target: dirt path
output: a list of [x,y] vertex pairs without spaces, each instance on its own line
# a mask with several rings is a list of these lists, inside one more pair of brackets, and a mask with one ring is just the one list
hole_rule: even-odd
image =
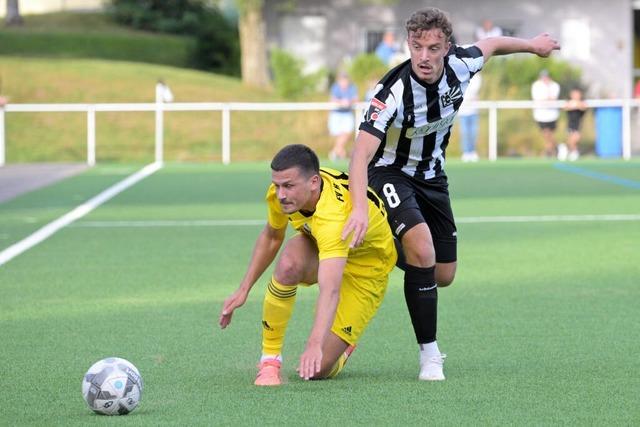
[[0,168],[0,203],[7,201],[25,193],[50,185],[59,181],[77,174],[87,169],[88,165],[76,164],[54,163],[56,164],[26,164],[6,165]]

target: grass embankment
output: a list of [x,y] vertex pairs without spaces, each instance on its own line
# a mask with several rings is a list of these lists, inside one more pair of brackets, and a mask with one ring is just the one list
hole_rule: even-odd
[[[169,83],[177,102],[228,102],[233,101],[258,102],[283,101],[270,91],[244,87],[238,79],[185,69],[193,41],[188,38],[135,31],[115,24],[104,14],[57,13],[45,15],[26,16],[24,28],[0,30],[0,76],[2,80],[0,91],[14,103],[92,103],[153,102],[157,78],[163,78]],[[7,162],[82,161],[86,158],[86,115],[82,113],[8,113],[6,117]],[[328,152],[331,142],[326,133],[326,112],[287,113],[232,113],[232,160],[269,159],[277,148],[287,143],[300,142],[311,145],[321,153]],[[151,161],[154,151],[154,113],[96,113],[97,161]],[[177,112],[165,114],[165,160],[219,161],[221,156],[221,114],[217,112]]]
[[[191,70],[146,64],[96,60],[0,57],[0,71],[3,75],[4,91],[13,103],[67,103],[154,102],[156,80],[162,76],[171,86],[176,102],[272,102],[281,100],[271,92],[247,88],[237,79]],[[6,118],[7,162],[52,161],[82,161],[86,155],[86,115],[82,113],[7,113]],[[299,113],[277,112],[233,112],[232,117],[232,160],[269,159],[277,148],[287,143],[299,142],[309,144],[323,153],[330,149],[331,142],[325,131],[326,112],[303,112]],[[97,161],[144,161],[153,159],[154,146],[154,113],[97,113]],[[165,160],[220,161],[221,153],[221,114],[217,112],[167,112],[165,116]]]

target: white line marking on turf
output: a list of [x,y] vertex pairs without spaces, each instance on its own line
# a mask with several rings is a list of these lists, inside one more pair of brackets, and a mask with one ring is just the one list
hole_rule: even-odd
[[[260,226],[266,224],[265,220],[248,219],[246,220],[142,220],[120,221],[84,221],[73,224],[73,227],[113,228],[122,227],[205,227],[228,226]],[[461,217],[456,220],[457,223],[477,224],[478,223],[514,223],[557,222],[602,221],[640,221],[640,214],[606,214],[604,215],[551,215],[529,216],[500,216],[478,217]]]
[[17,256],[43,241],[64,227],[84,216],[99,206],[138,182],[156,172],[162,167],[162,163],[153,163],[145,167],[105,190],[61,217],[44,226],[29,236],[0,252],[0,266],[6,263]]
[[604,214],[602,215],[550,215],[528,216],[505,216],[483,217],[464,217],[456,219],[456,223],[506,223],[529,222],[567,222],[590,221],[636,221],[640,220],[640,214]]
[[142,228],[147,227],[204,227],[227,226],[252,226],[265,225],[267,220],[257,220],[250,219],[246,220],[141,220],[119,221],[86,221],[78,222],[72,226],[77,227],[106,228],[115,227],[138,227]]

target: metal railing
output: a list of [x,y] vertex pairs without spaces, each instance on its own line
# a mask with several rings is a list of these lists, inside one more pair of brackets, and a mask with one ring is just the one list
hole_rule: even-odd
[[[202,102],[200,103],[111,103],[89,104],[10,104],[0,107],[0,166],[5,165],[5,122],[7,113],[36,112],[84,112],[87,116],[87,164],[92,167],[96,162],[96,112],[155,112],[155,162],[163,162],[164,144],[164,111],[221,111],[222,162],[228,165],[231,161],[231,111],[314,111],[333,110],[337,105],[328,102],[314,103],[276,103]],[[527,101],[478,101],[465,103],[465,107],[488,110],[488,160],[495,161],[498,157],[498,111],[505,109],[528,109],[544,107],[562,108],[567,101],[547,101],[543,102]],[[631,158],[631,136],[632,108],[640,108],[640,100],[628,99],[599,99],[586,101],[589,108],[608,107],[618,107],[622,109],[622,157],[627,160]],[[354,106],[354,113],[359,120],[364,109],[369,107],[367,103],[360,103]]]

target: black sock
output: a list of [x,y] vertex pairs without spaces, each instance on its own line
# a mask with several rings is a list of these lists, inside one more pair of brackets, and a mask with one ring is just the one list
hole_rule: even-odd
[[418,343],[429,343],[436,340],[437,318],[437,286],[435,282],[435,266],[427,268],[421,268],[410,265],[406,265],[404,280],[404,288],[405,298],[413,326],[416,338]]

